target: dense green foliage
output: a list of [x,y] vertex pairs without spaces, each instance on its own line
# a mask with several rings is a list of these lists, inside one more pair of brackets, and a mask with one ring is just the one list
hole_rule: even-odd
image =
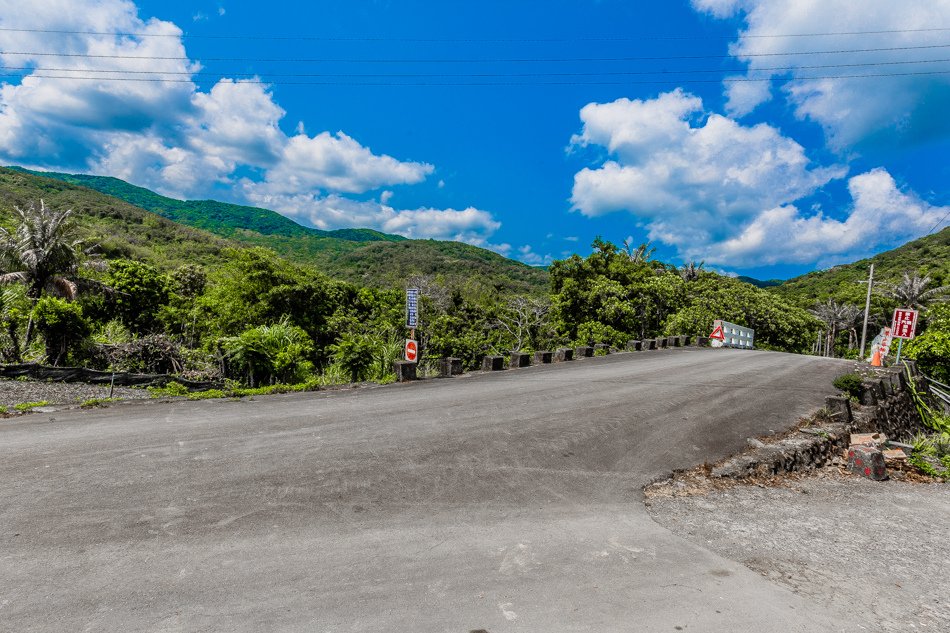
[[[708,335],[716,318],[755,328],[757,347],[798,352],[810,352],[827,325],[807,310],[816,306],[812,301],[703,270],[701,263],[677,268],[650,260],[650,245],[619,247],[597,238],[591,256],[567,258],[542,272],[466,244],[392,239],[363,233],[343,239],[306,229],[264,210],[209,202],[176,202],[119,181],[73,177],[73,181],[106,185],[143,205],[168,204],[181,221],[203,222],[229,239],[184,227],[99,192],[13,170],[0,170],[0,223],[10,233],[23,229],[12,205],[25,206],[42,196],[51,210],[73,209],[74,237],[101,246],[90,254],[72,247],[68,264],[50,267],[49,276],[67,272],[76,282],[76,301],[55,298],[55,287],[16,281],[0,297],[0,354],[7,361],[29,360],[158,373],[176,373],[190,379],[232,379],[226,393],[238,393],[240,383],[258,388],[292,384],[318,385],[361,380],[392,381],[392,363],[400,357],[405,336],[403,288],[411,286],[421,289],[421,322],[414,333],[420,344],[421,372],[431,371],[434,359],[457,356],[468,370],[478,366],[484,356],[600,342],[622,347],[630,340],[677,334]],[[904,349],[936,378],[946,366],[950,319],[938,300],[925,314],[921,336]],[[845,323],[827,335],[837,353],[855,342],[855,328]],[[253,244],[271,244],[271,237],[295,245],[288,256]],[[853,315],[827,296],[827,313]],[[918,297],[926,297],[924,278],[913,277]],[[896,298],[879,296],[881,310],[892,308]],[[255,232],[238,228],[239,221],[257,222]],[[17,272],[9,259],[0,275]],[[319,239],[338,246],[317,246]],[[32,341],[31,327],[40,334]]]
[[80,305],[53,296],[44,296],[37,301],[33,311],[32,317],[37,329],[42,335],[45,342],[46,358],[54,365],[58,365],[62,360],[75,359],[77,350],[83,345],[85,337],[89,335],[91,330]]
[[550,271],[554,293],[554,311],[561,333],[566,339],[580,343],[605,342],[622,346],[628,339],[680,334],[708,335],[716,318],[756,329],[756,346],[791,351],[806,351],[822,325],[813,316],[764,290],[734,279],[703,271],[687,280],[675,270],[657,262],[637,261],[611,243],[597,239],[594,253],[585,259],[576,256],[553,264]]
[[916,360],[920,369],[927,375],[946,384],[950,382],[950,303],[943,302],[934,305],[923,312],[922,317],[925,327],[923,333],[907,343],[903,348],[903,352],[906,357]]

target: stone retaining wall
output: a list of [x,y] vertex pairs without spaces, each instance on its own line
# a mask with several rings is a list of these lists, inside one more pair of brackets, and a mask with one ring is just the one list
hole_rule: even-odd
[[[850,434],[857,432],[883,432],[888,439],[905,442],[913,435],[927,430],[915,407],[904,368],[889,368],[878,372],[864,382],[864,391],[859,403],[842,396],[831,396],[826,399],[826,407],[811,422],[827,417],[834,421],[810,425],[808,420],[794,435],[769,442],[750,439],[750,450],[721,462],[712,468],[711,474],[716,477],[740,478],[815,469],[825,466],[841,456],[850,443]],[[913,362],[908,362],[910,373],[918,391],[926,393],[925,381]]]
[[124,372],[112,372],[70,367],[53,367],[30,363],[20,364],[0,365],[0,377],[12,379],[26,377],[36,380],[44,380],[56,382],[82,382],[94,384],[113,384],[120,386],[164,386],[171,382],[176,382],[192,390],[204,390],[221,387],[224,383],[212,382],[190,381],[177,376],[164,374],[139,374]]

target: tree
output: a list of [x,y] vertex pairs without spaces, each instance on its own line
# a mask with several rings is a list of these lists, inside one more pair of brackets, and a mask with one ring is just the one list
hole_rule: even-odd
[[527,297],[519,295],[508,299],[503,310],[499,314],[496,320],[497,325],[507,332],[513,342],[510,351],[521,351],[525,345],[531,346],[536,342],[541,331],[547,324],[551,305],[547,299]]
[[690,261],[684,265],[677,271],[684,281],[695,281],[700,275],[704,266],[704,261],[700,261],[698,264],[694,261]]
[[927,289],[932,279],[928,276],[921,276],[915,273],[911,274],[904,272],[900,281],[896,284],[881,284],[886,294],[898,300],[902,307],[923,308],[931,301],[940,297],[950,291],[950,286],[945,286]]
[[154,328],[159,310],[169,299],[169,281],[166,276],[147,264],[130,260],[115,260],[110,262],[108,275],[109,283],[113,291],[112,306],[117,317],[134,332],[148,332]]
[[76,238],[76,228],[71,219],[72,211],[54,212],[41,199],[39,208],[32,204],[25,210],[14,206],[18,219],[18,226],[13,233],[0,226],[0,261],[5,269],[11,271],[0,275],[0,284],[21,283],[27,285],[27,294],[34,302],[45,292],[72,300],[78,292],[78,285],[70,277],[75,276],[81,257],[79,248],[81,241]]

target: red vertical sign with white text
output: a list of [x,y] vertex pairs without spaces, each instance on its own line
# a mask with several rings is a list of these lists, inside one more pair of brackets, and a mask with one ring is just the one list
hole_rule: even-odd
[[915,309],[899,309],[895,309],[891,329],[893,338],[910,339],[914,338],[918,313]]

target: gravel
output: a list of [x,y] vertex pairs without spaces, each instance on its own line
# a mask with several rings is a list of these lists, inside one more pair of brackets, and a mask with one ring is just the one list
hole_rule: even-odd
[[[30,380],[26,381],[14,379],[0,379],[0,406],[11,408],[18,404],[24,403],[46,401],[55,405],[77,404],[92,398],[109,398],[110,385],[96,385],[77,382],[71,383],[38,381]],[[123,399],[142,399],[149,398],[150,394],[144,389],[115,386],[113,397]]]
[[913,630],[950,631],[950,550],[947,546],[950,521],[950,489],[946,484],[897,481],[876,482],[827,469],[801,478],[787,479],[779,486],[745,485],[706,490],[706,494],[680,497],[649,497],[647,507],[656,521],[678,535],[698,543],[748,567],[854,622],[856,630],[893,632]]

